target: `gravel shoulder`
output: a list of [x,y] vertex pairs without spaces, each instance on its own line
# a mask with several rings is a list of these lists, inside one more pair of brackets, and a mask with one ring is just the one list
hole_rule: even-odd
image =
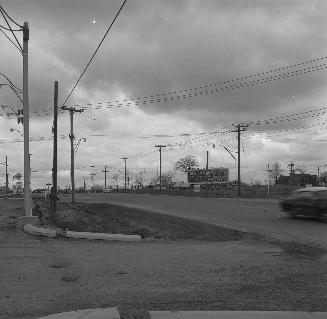
[[[139,319],[143,309],[156,310],[268,310],[327,311],[327,258],[324,250],[298,244],[272,241],[262,238],[243,238],[231,241],[211,241],[195,239],[163,239],[149,240],[139,243],[127,243],[44,238],[31,236],[10,227],[0,229],[0,318],[34,318],[54,313],[79,309],[117,306],[126,319],[131,317],[131,309],[140,309]],[[17,202],[17,207],[11,207],[11,213],[18,215],[22,212],[19,207],[22,203]],[[4,213],[3,204],[0,200],[1,217]]]

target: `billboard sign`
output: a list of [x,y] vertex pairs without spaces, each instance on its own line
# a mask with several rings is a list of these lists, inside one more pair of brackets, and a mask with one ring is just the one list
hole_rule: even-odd
[[208,170],[204,169],[197,169],[188,171],[188,180],[189,184],[205,184],[206,182],[209,184],[218,184],[227,183],[229,180],[229,169],[227,168],[213,168]]

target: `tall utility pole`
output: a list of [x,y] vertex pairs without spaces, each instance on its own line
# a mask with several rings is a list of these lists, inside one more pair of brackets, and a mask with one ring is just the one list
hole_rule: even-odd
[[127,173],[126,168],[126,162],[128,158],[124,157],[125,158],[121,158],[124,160],[125,164],[125,170],[124,168],[125,175],[124,173],[125,178],[124,183],[124,188],[126,192],[126,171]]
[[7,199],[8,191],[8,166],[7,157],[6,155],[6,160],[5,164],[6,168],[6,183],[5,196]]
[[268,183],[268,187],[267,194],[269,198],[270,195],[270,172],[271,172],[270,168],[270,164],[267,164],[267,171]]
[[74,141],[73,124],[73,116],[75,112],[82,113],[83,111],[83,109],[79,109],[79,110],[73,107],[67,108],[66,106],[62,106],[61,109],[66,110],[68,110],[70,114],[70,120],[71,132],[69,135],[71,142],[71,175],[72,195],[72,202],[74,205],[75,201],[75,189],[74,170]]
[[53,138],[53,159],[52,180],[52,192],[51,196],[52,200],[51,205],[55,212],[56,211],[57,203],[57,127],[58,107],[58,81],[54,81],[54,112],[53,129],[53,133],[54,137]]
[[293,187],[294,181],[294,176],[295,170],[292,168],[295,166],[293,162],[292,161],[289,165],[288,163],[288,167],[290,167],[290,182]]
[[23,29],[23,82],[23,114],[24,136],[24,202],[25,216],[32,216],[31,194],[30,185],[30,173],[29,150],[29,106],[28,83],[28,52],[29,30],[28,22],[24,22]]
[[160,157],[160,161],[159,176],[159,181],[160,185],[159,186],[161,192],[162,185],[161,176],[162,178],[161,169],[161,151],[163,147],[166,147],[166,145],[155,145],[155,147],[159,148]]
[[236,125],[236,130],[230,132],[237,132],[238,146],[238,196],[241,196],[241,174],[240,170],[241,164],[241,156],[240,158],[241,150],[240,152],[241,145],[240,140],[241,136],[241,132],[246,130],[248,126],[248,124],[240,124]]
[[208,172],[209,156],[209,152],[207,149],[206,156],[206,173],[205,171],[206,177],[206,191],[208,191]]
[[106,188],[107,187],[106,178],[107,176],[107,172],[109,172],[106,167],[106,166],[105,164],[105,169],[101,172],[105,173],[105,183],[104,187]]

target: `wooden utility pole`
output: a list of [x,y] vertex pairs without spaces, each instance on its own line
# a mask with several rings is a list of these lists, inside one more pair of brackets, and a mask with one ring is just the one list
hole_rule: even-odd
[[159,148],[160,157],[160,161],[159,176],[159,181],[160,185],[159,186],[160,191],[161,191],[162,185],[161,176],[162,178],[161,169],[161,151],[163,147],[166,147],[166,145],[155,145],[155,147]]
[[209,152],[207,149],[206,156],[206,172],[205,170],[206,178],[206,192],[208,192],[208,172],[209,156]]
[[106,166],[105,164],[105,169],[101,172],[105,173],[105,182],[104,186],[106,189],[107,186],[106,181],[107,173],[109,172],[106,167]]
[[125,158],[121,158],[123,159],[125,163],[124,176],[125,177],[124,180],[124,189],[126,192],[126,180],[127,182],[126,177],[126,172],[127,174],[126,167],[126,162],[128,158],[127,157],[123,157]]
[[61,109],[64,110],[68,110],[70,114],[70,120],[71,132],[69,135],[71,143],[71,175],[72,195],[72,202],[74,205],[75,201],[75,189],[74,170],[74,139],[75,139],[73,131],[73,116],[75,112],[82,113],[83,111],[83,109],[79,109],[79,110],[73,107],[68,108],[64,106],[62,106]]
[[52,184],[51,201],[51,205],[55,212],[56,211],[57,203],[57,127],[58,107],[58,81],[54,81],[54,110],[53,131],[53,158],[52,179]]
[[241,151],[240,153],[241,144],[240,140],[241,136],[241,132],[246,130],[248,126],[248,124],[240,124],[236,125],[236,130],[230,132],[237,132],[238,146],[238,196],[241,196],[241,174],[240,170],[241,164],[241,156],[240,158]]
[[24,140],[24,200],[25,216],[32,217],[32,203],[30,185],[30,173],[29,150],[29,103],[28,80],[28,52],[29,30],[28,22],[24,22],[23,31],[23,50],[22,54],[23,56],[23,106]]
[[5,164],[6,168],[6,185],[5,194],[5,198],[7,198],[8,194],[8,164],[7,157],[6,155],[6,160]]
[[292,187],[294,183],[294,174],[295,172],[293,168],[294,167],[294,163],[292,161],[289,165],[288,163],[288,167],[290,167],[290,181]]

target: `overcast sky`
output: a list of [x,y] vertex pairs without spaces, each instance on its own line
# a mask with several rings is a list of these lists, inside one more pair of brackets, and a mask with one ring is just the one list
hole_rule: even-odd
[[[94,59],[76,88],[66,103],[67,107],[85,108],[84,113],[74,115],[75,144],[82,138],[76,156],[76,186],[82,186],[84,178],[90,187],[90,173],[96,173],[94,183],[104,184],[103,168],[108,165],[110,180],[117,173],[122,183],[124,166],[121,157],[128,157],[127,168],[132,178],[141,171],[150,179],[157,171],[159,160],[156,144],[171,145],[162,150],[162,168],[164,172],[172,169],[178,159],[189,154],[197,156],[201,167],[205,167],[206,151],[209,150],[209,167],[230,167],[230,179],[236,179],[236,161],[223,147],[227,147],[236,158],[237,140],[231,124],[250,123],[241,140],[242,179],[246,182],[264,181],[266,165],[279,162],[288,174],[288,165],[292,160],[296,166],[305,166],[308,173],[317,174],[317,165],[327,165],[325,146],[327,142],[324,110],[326,106],[327,21],[325,17],[327,2],[323,0],[293,1],[151,0],[129,0],[125,5]],[[10,16],[20,24],[27,20],[30,28],[29,55],[30,137],[32,188],[40,187],[51,181],[52,155],[53,88],[55,79],[59,82],[59,107],[63,104],[123,2],[119,0],[2,0],[0,3]],[[23,129],[13,116],[5,116],[10,110],[4,109],[0,118],[1,163],[8,156],[9,174],[23,173],[23,145],[20,133]],[[22,56],[4,35],[0,32],[0,72],[9,77],[18,87],[22,88]],[[67,112],[59,112],[59,186],[64,187],[70,184],[70,166],[69,117]],[[2,86],[0,90],[0,103],[12,106],[16,110],[22,106],[9,87]],[[227,134],[199,134],[219,131],[227,128]],[[0,165],[0,178],[4,182],[5,167]],[[17,38],[22,41],[22,32],[17,32]],[[0,75],[0,83],[7,83],[4,77]],[[5,26],[5,20],[0,16],[0,24]]]

